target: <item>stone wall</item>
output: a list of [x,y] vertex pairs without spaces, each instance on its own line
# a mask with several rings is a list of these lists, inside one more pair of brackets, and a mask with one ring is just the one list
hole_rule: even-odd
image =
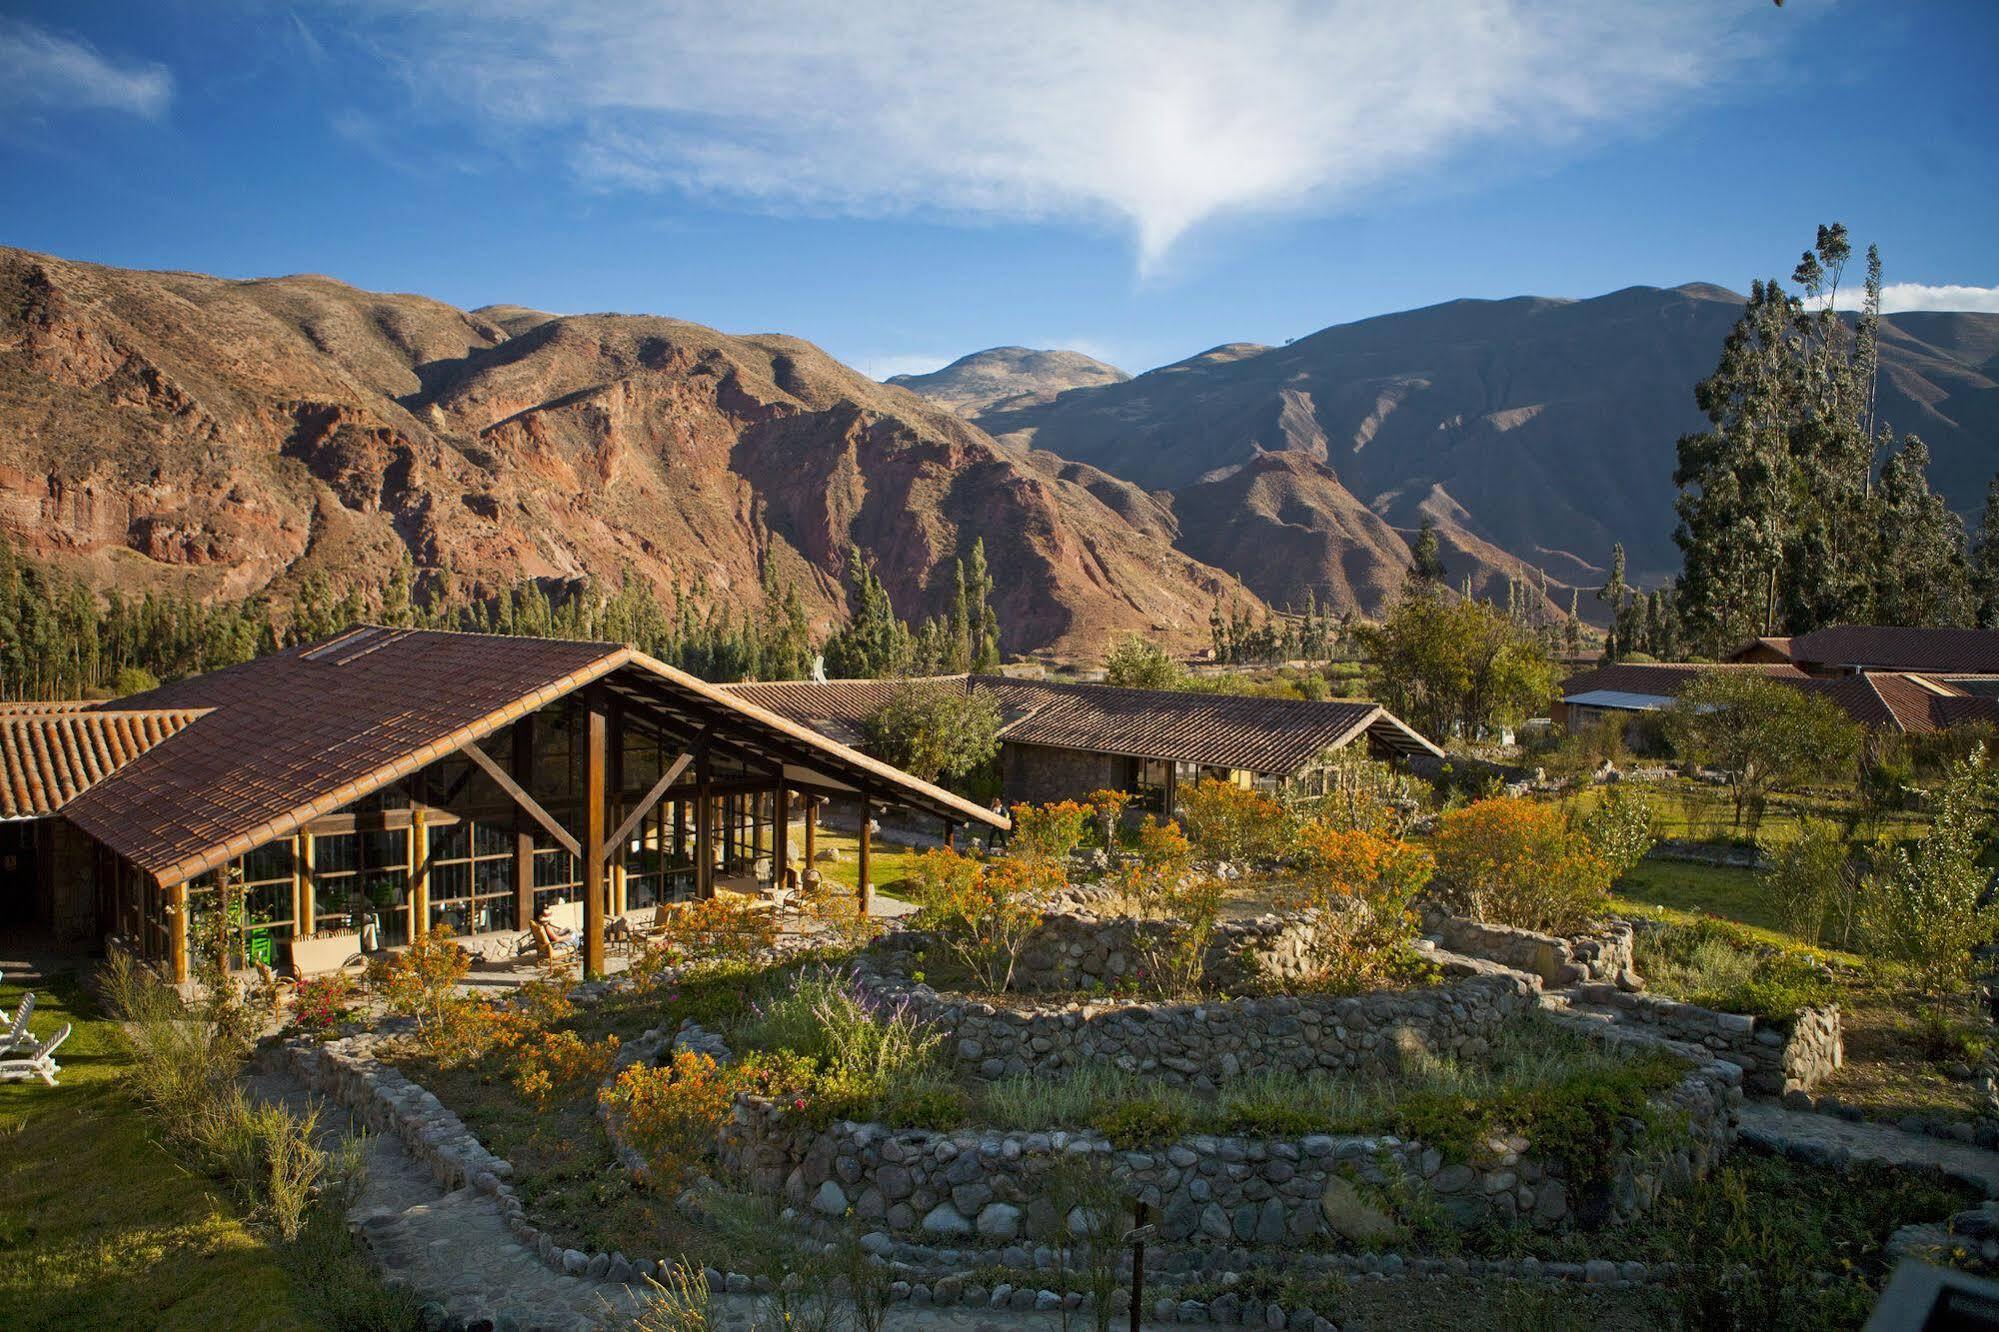
[[1447,981],[1439,986],[1345,997],[1291,996],[1186,1002],[1105,1001],[995,1004],[944,993],[858,963],[856,981],[883,1002],[908,1005],[916,1015],[950,1033],[944,1046],[959,1076],[977,1081],[1018,1074],[1054,1077],[1084,1066],[1109,1066],[1204,1090],[1246,1073],[1390,1068],[1413,1043],[1432,1053],[1477,1057],[1503,1025],[1536,1006],[1533,978],[1468,959],[1445,958]]
[[1650,994],[1627,992],[1614,985],[1587,983],[1576,991],[1579,1001],[1612,1010],[1620,1022],[1640,1025],[1669,1039],[1701,1046],[1742,1067],[1747,1090],[1762,1095],[1779,1095],[1793,1091],[1808,1091],[1843,1064],[1843,1043],[1840,1012],[1836,1005],[1802,1011],[1790,1024],[1770,1022],[1747,1015],[1720,1012]]
[[1429,929],[1445,949],[1490,961],[1539,976],[1545,985],[1555,989],[1589,981],[1612,983],[1634,989],[1638,983],[1633,964],[1634,930],[1627,922],[1614,922],[1605,929],[1563,938],[1457,916],[1444,916],[1430,920]]
[[1129,785],[1130,759],[1080,750],[1003,742],[1000,757],[1003,797],[1007,803],[1041,803],[1079,799],[1090,792],[1103,788],[1124,789]]
[[1612,1163],[1608,1182],[1582,1193],[1518,1137],[1494,1138],[1469,1161],[1453,1161],[1434,1148],[1391,1136],[1321,1135],[1269,1140],[1195,1135],[1152,1150],[1118,1150],[1096,1133],[901,1130],[844,1121],[818,1129],[792,1110],[752,1096],[739,1096],[718,1141],[721,1163],[754,1189],[827,1217],[842,1217],[850,1206],[863,1225],[934,1243],[1003,1245],[1026,1235],[1048,1234],[1055,1223],[1046,1175],[1058,1161],[1092,1157],[1130,1194],[1158,1210],[1161,1240],[1261,1247],[1296,1245],[1320,1237],[1366,1247],[1386,1243],[1420,1210],[1460,1227],[1516,1222],[1553,1230],[1584,1214],[1590,1222],[1625,1220],[1647,1211],[1660,1194],[1706,1174],[1733,1140],[1737,1069],[1712,1063],[1694,1071],[1662,1098],[1679,1115],[1685,1131]]

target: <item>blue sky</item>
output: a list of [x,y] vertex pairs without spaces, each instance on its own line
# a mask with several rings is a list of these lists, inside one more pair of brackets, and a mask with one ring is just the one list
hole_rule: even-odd
[[1591,295],[1623,286],[1785,274],[1818,222],[1839,219],[1885,253],[1893,307],[1999,308],[1999,3],[1719,0],[1411,0],[1407,4],[773,3],[589,3],[585,0],[348,0],[324,5],[69,0],[0,6],[0,242],[103,263],[253,276],[309,271],[453,302],[671,314],[737,332],[792,332],[879,376],[998,344],[1077,347],[1137,371],[1228,341],[1277,341],[1354,318],[1465,296]]

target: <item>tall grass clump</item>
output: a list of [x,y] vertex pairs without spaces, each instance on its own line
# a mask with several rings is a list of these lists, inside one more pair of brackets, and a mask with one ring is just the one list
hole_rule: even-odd
[[738,1048],[787,1056],[793,1078],[807,1085],[788,1089],[809,1097],[822,1117],[857,1117],[881,1113],[910,1122],[948,1121],[955,1118],[960,1100],[939,1055],[944,1033],[916,1015],[906,1002],[881,1003],[861,989],[848,975],[829,969],[802,971],[790,987],[756,1004],[737,1022],[731,1035]]

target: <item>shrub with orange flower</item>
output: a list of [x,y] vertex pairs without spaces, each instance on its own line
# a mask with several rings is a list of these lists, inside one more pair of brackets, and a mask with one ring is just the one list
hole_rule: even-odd
[[1041,919],[1040,898],[1063,884],[1060,864],[1037,857],[1010,857],[983,862],[948,851],[933,851],[919,859],[925,889],[926,910],[944,945],[967,966],[985,988],[999,992],[1008,988],[1021,950]]
[[1084,799],[1105,850],[1115,852],[1118,846],[1120,826],[1125,812],[1134,797],[1132,792],[1110,788],[1103,788],[1092,792]]
[[713,898],[696,900],[676,906],[669,914],[654,946],[672,949],[686,959],[697,961],[747,961],[766,955],[775,943],[779,929],[775,913],[752,905],[750,899],[720,894]]
[[1306,950],[1320,986],[1341,991],[1353,991],[1426,979],[1430,970],[1413,946],[1418,924],[1410,904],[1434,874],[1434,861],[1422,848],[1371,832],[1315,822],[1300,827],[1294,845],[1300,871],[1282,905],[1311,915],[1314,924]]
[[608,1073],[621,1043],[615,1034],[596,1042],[590,1042],[570,1029],[545,1030],[509,1051],[513,1085],[523,1096],[544,1106],[561,1094],[576,1091],[585,1083],[601,1081]]
[[1067,800],[1039,805],[1016,804],[1009,810],[1013,826],[1008,848],[1014,858],[1041,861],[1060,866],[1079,845],[1092,814],[1092,808],[1084,804]]
[[1238,862],[1277,855],[1284,845],[1287,819],[1283,806],[1278,800],[1253,788],[1206,777],[1179,791],[1179,813],[1193,842],[1209,860]]
[[1612,867],[1594,852],[1586,836],[1571,827],[1555,807],[1519,798],[1487,799],[1441,816],[1434,843],[1442,899],[1450,909],[1483,921],[1552,933],[1573,932],[1598,919],[1607,906]]
[[435,1051],[454,1040],[452,1028],[474,1006],[455,989],[470,969],[470,957],[451,938],[448,929],[439,928],[421,936],[396,954],[369,962],[365,982],[376,991],[390,1011],[415,1018],[417,1042]]

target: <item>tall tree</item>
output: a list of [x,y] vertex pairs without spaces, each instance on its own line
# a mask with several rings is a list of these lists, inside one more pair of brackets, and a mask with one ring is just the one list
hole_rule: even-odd
[[1696,399],[1712,427],[1678,441],[1676,541],[1684,554],[1676,601],[1683,624],[1701,648],[1716,653],[1752,635],[1872,619],[1875,563],[1873,469],[1878,443],[1874,417],[1881,269],[1878,252],[1870,248],[1863,311],[1850,329],[1834,306],[1851,247],[1843,225],[1824,226],[1791,275],[1804,294],[1791,295],[1775,280],[1755,282],[1743,315],[1727,338],[1715,373],[1696,387]]
[[1951,626],[1971,622],[1974,608],[1964,553],[1964,523],[1927,484],[1928,449],[1916,436],[1905,436],[1900,449],[1888,458],[1882,468],[1876,503],[1878,550],[1872,565],[1876,616],[1885,623],[1916,626]]
[[1999,628],[1999,475],[1995,475],[1988,487],[1977,543],[1972,554],[1970,572],[1972,590],[1977,602],[1977,625],[1983,628]]
[[1441,553],[1441,544],[1435,519],[1430,514],[1424,514],[1421,519],[1418,533],[1411,546],[1414,571],[1419,578],[1435,581],[1443,579],[1445,571]]
[[1621,638],[1620,629],[1626,602],[1630,589],[1626,581],[1626,554],[1622,543],[1615,543],[1612,548],[1609,569],[1605,582],[1595,593],[1598,600],[1605,603],[1609,612],[1610,627],[1607,632],[1604,654],[1605,661],[1613,661],[1630,649],[1630,644]]

